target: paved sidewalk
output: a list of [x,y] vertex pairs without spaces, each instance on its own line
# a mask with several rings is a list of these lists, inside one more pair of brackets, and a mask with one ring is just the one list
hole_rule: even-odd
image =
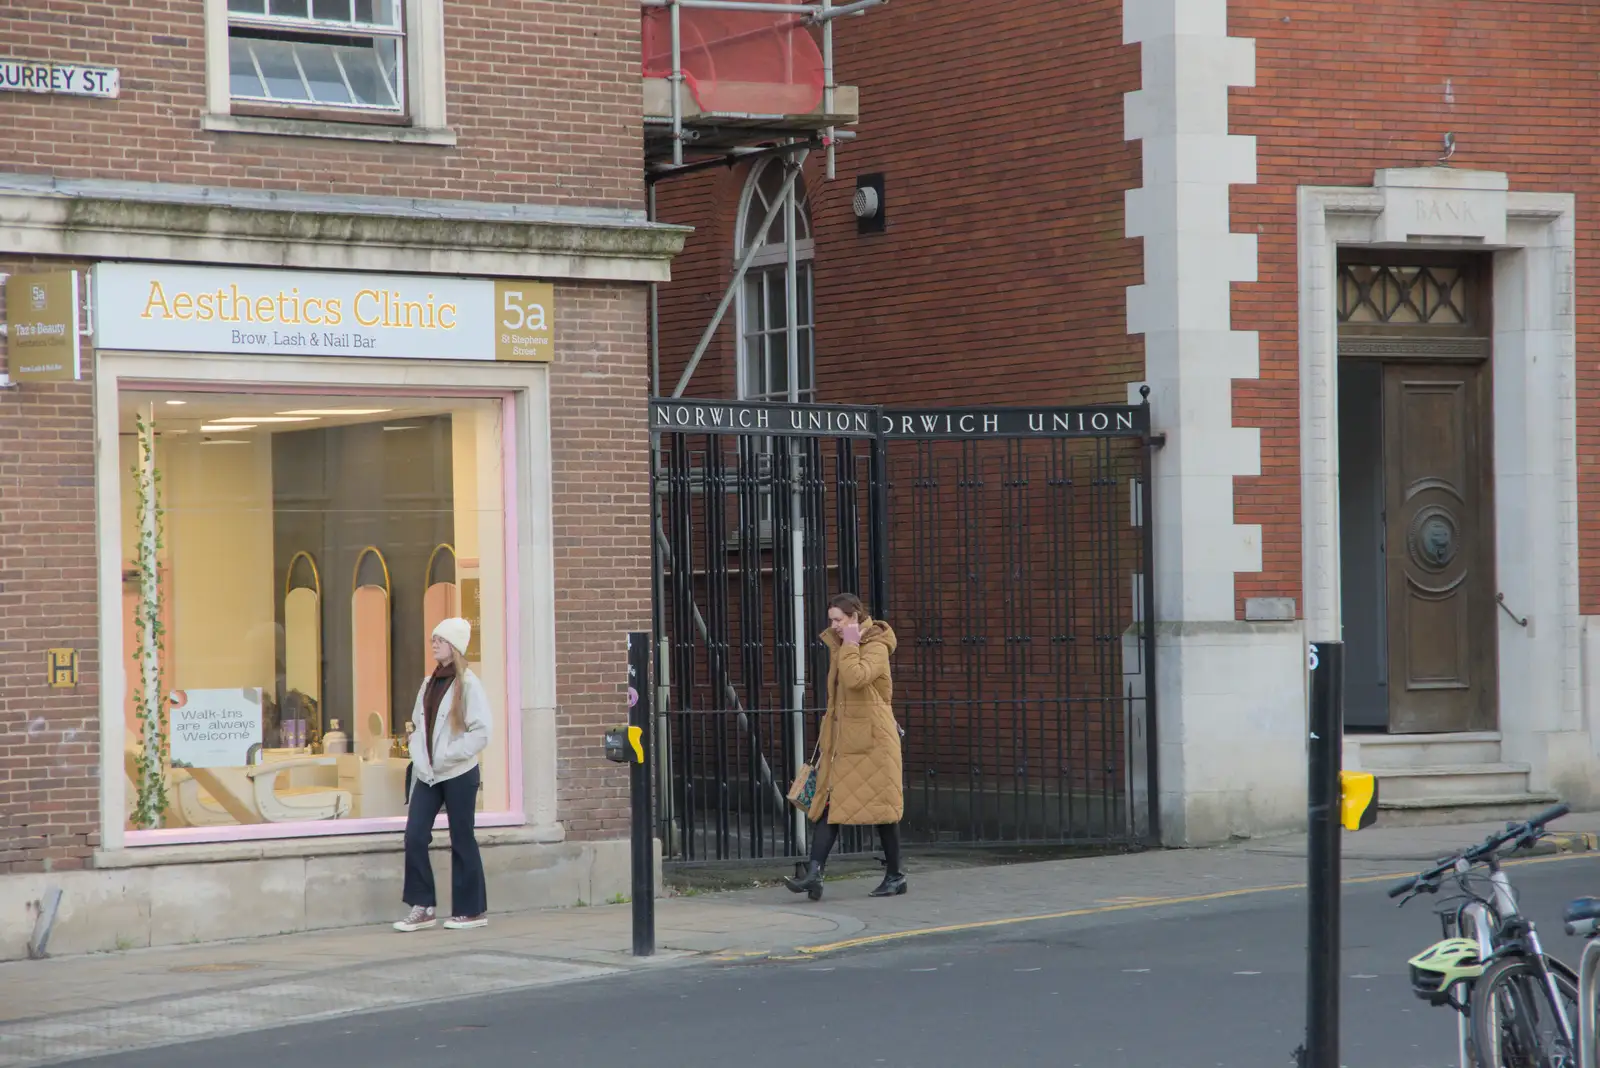
[[[662,899],[657,905],[659,955],[642,961],[631,957],[630,905],[495,915],[487,929],[464,932],[433,930],[402,937],[385,927],[304,933],[252,940],[0,964],[0,1068],[18,1068],[412,1004],[612,976],[636,969],[680,966],[697,961],[812,955],[944,931],[1023,923],[1044,916],[1113,914],[1292,889],[1304,882],[1303,834],[1203,850],[1166,851],[999,866],[918,871],[912,855],[910,894],[894,899],[869,899],[870,878],[832,880],[817,905],[777,887]],[[1372,830],[1346,836],[1346,878],[1369,879],[1406,874],[1501,827],[1492,825]],[[1596,834],[1567,832],[1542,844],[1542,852],[1590,852],[1598,845]],[[429,960],[427,988],[418,987],[417,959]],[[1600,817],[1573,819],[1600,828]]]

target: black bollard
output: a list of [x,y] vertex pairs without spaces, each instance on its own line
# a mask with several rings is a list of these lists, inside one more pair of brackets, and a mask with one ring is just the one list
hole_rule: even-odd
[[1306,1041],[1300,1056],[1301,1068],[1339,1068],[1339,999],[1341,936],[1341,782],[1343,719],[1343,642],[1316,642],[1309,646],[1310,681],[1308,811],[1308,948]]

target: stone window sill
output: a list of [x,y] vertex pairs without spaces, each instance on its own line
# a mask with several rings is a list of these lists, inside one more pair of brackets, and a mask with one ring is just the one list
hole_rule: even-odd
[[427,128],[234,115],[203,114],[200,128],[211,132],[336,139],[451,147],[457,144],[457,133],[451,128]]
[[[321,836],[291,839],[269,839],[246,842],[199,843],[96,850],[92,865],[98,869],[137,868],[184,864],[286,859],[357,854],[400,853],[403,849],[403,833],[398,831],[346,836]],[[556,823],[544,826],[522,825],[477,828],[477,840],[483,848],[524,844],[553,845],[565,843],[565,825]],[[433,848],[449,848],[448,836],[441,830],[435,831]]]

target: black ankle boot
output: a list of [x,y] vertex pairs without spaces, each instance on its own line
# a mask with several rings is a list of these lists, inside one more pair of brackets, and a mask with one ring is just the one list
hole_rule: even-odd
[[904,873],[892,872],[887,872],[879,886],[870,892],[869,897],[883,897],[903,895],[907,892],[907,881]]
[[805,875],[798,878],[784,877],[784,883],[794,893],[806,893],[812,901],[820,900],[823,892],[823,866],[812,860],[808,865]]

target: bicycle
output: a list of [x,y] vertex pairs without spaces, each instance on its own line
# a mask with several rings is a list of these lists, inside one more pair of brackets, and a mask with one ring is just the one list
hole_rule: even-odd
[[1586,937],[1578,968],[1578,1068],[1597,1068],[1600,1064],[1600,1054],[1597,1050],[1597,1025],[1596,1004],[1597,986],[1600,982],[1600,898],[1586,897],[1573,900],[1565,909],[1564,924],[1567,935]]
[[[1527,821],[1515,824],[1389,888],[1390,898],[1404,897],[1401,905],[1423,893],[1437,893],[1448,877],[1461,889],[1461,905],[1438,911],[1446,938],[1410,959],[1413,992],[1431,1004],[1452,1007],[1458,1014],[1458,1055],[1461,1068],[1578,1068],[1573,1054],[1577,1047],[1564,1001],[1577,1005],[1577,974],[1543,951],[1534,923],[1520,913],[1513,888],[1500,863],[1500,849],[1512,843],[1513,851],[1531,846],[1546,834],[1545,826],[1571,810],[1561,803]],[[1557,1035],[1544,1041],[1533,1032],[1542,1019],[1554,1023]],[[1474,885],[1474,869],[1487,867],[1487,891]]]

